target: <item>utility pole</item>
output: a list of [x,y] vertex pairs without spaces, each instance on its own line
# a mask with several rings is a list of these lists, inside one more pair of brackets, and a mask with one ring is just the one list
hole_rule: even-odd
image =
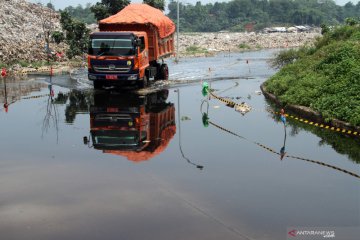
[[177,33],[177,40],[176,59],[175,58],[176,64],[179,60],[179,56],[178,58],[179,52],[179,24],[180,26],[179,17],[179,0],[177,0],[177,27],[176,25]]
[[[49,5],[45,6],[40,3],[42,8],[41,8],[42,13],[40,17],[42,24],[43,31],[45,44],[45,50],[47,57],[47,63],[50,63],[50,53],[51,55],[50,46],[50,42],[51,32],[53,27],[52,18],[52,12],[53,10],[49,8]],[[52,7],[52,3],[51,0],[49,0],[49,3]]]
[[[50,47],[50,34],[52,27],[52,9],[48,8],[50,9],[49,16],[49,25],[47,33],[46,41],[47,41],[47,61],[49,64],[50,60],[50,56],[51,52]],[[49,2],[52,6],[51,0]]]

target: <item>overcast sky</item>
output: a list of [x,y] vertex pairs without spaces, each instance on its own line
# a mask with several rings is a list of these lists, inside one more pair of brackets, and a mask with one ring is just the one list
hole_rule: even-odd
[[[76,6],[79,4],[83,5],[84,7],[86,3],[96,4],[94,3],[98,2],[101,2],[101,0],[55,0],[51,0],[52,3],[55,7],[57,9],[62,9],[68,6]],[[203,3],[209,3],[209,2],[213,3],[217,2],[230,1],[228,0],[178,0],[182,3],[191,3],[193,4],[197,2],[197,1],[201,1]],[[40,2],[46,5],[50,0],[29,0],[27,1],[36,3]],[[335,2],[339,5],[343,5],[346,3],[350,1],[350,0],[335,0]],[[142,0],[131,0],[131,2],[142,2]],[[351,0],[351,1],[356,4],[359,0]]]

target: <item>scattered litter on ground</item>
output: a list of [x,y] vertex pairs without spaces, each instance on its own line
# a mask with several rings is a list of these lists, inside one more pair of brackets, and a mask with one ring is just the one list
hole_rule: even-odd
[[181,119],[181,121],[184,121],[191,120],[191,118],[187,116],[182,116]]
[[252,109],[251,106],[250,106],[244,102],[243,102],[240,104],[235,105],[235,111],[239,112],[243,115],[244,115]]

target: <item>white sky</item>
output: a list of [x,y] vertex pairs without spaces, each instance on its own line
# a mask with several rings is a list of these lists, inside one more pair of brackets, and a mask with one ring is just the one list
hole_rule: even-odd
[[[94,3],[98,2],[101,2],[101,0],[70,0],[72,1],[66,0],[51,0],[52,3],[55,7],[57,9],[62,9],[70,5],[75,7],[79,4],[83,5],[84,7],[86,3],[96,4]],[[217,2],[230,1],[228,0],[179,0],[180,2],[185,3],[191,3],[193,4],[197,2],[197,1],[201,1],[203,3],[209,3],[209,2],[213,3]],[[41,2],[42,4],[46,5],[50,0],[27,0],[27,1],[35,3]],[[339,5],[343,5],[350,1],[350,0],[335,0],[335,2]],[[142,2],[142,0],[130,0],[133,2]],[[351,0],[355,5],[359,0]]]

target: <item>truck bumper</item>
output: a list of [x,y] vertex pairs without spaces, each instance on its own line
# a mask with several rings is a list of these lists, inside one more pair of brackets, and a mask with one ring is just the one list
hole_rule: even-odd
[[88,73],[88,79],[92,81],[106,81],[110,82],[125,81],[134,81],[139,80],[139,76],[137,73],[133,74],[108,74]]

